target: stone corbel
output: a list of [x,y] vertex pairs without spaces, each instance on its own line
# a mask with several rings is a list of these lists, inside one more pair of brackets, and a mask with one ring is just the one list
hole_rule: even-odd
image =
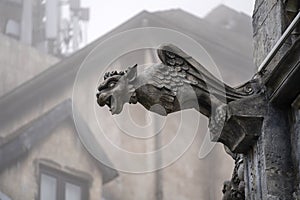
[[266,109],[265,102],[263,97],[258,95],[253,95],[255,96],[247,97],[242,99],[218,106],[213,114],[214,116],[210,118],[209,128],[211,135],[211,140],[214,142],[220,142],[224,144],[232,153],[246,153],[253,145],[257,139],[260,135],[263,122],[263,116]]

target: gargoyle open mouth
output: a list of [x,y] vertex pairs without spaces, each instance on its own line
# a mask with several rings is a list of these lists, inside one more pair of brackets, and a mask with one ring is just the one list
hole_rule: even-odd
[[111,95],[107,97],[105,101],[105,103],[110,109],[111,107],[113,98],[112,95]]
[[106,105],[109,107],[109,111],[113,114],[119,114],[122,110],[122,106],[119,106],[117,101],[115,97],[113,95],[109,95],[105,97],[101,97],[99,93],[97,95],[97,103],[102,107]]

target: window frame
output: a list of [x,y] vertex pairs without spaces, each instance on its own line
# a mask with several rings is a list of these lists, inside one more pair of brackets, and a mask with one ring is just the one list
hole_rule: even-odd
[[80,187],[81,189],[81,199],[84,200],[88,200],[89,198],[89,187],[88,180],[85,179],[81,177],[67,173],[57,169],[47,166],[43,164],[40,164],[39,166],[38,191],[38,199],[41,200],[41,182],[42,174],[55,178],[57,182],[56,187],[56,200],[65,200],[66,183],[69,183]]

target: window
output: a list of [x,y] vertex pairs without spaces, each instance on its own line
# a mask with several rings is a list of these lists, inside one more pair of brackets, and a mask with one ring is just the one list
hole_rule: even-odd
[[39,199],[42,200],[88,200],[88,181],[78,177],[74,176],[46,166],[40,164],[40,172],[39,195]]
[[10,200],[12,199],[7,196],[7,195],[0,191],[0,200]]

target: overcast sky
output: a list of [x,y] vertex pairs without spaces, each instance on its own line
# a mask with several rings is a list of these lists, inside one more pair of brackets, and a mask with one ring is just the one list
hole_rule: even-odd
[[152,12],[153,11],[165,10],[175,8],[180,8],[184,10],[200,17],[204,16],[214,8],[220,4],[224,4],[236,10],[247,14],[251,16],[253,10],[254,4],[254,0],[103,0],[105,1],[97,0],[82,0],[82,6],[90,8],[90,20],[88,26],[88,42],[90,42],[101,36],[116,27],[132,17],[142,11],[145,10]]

